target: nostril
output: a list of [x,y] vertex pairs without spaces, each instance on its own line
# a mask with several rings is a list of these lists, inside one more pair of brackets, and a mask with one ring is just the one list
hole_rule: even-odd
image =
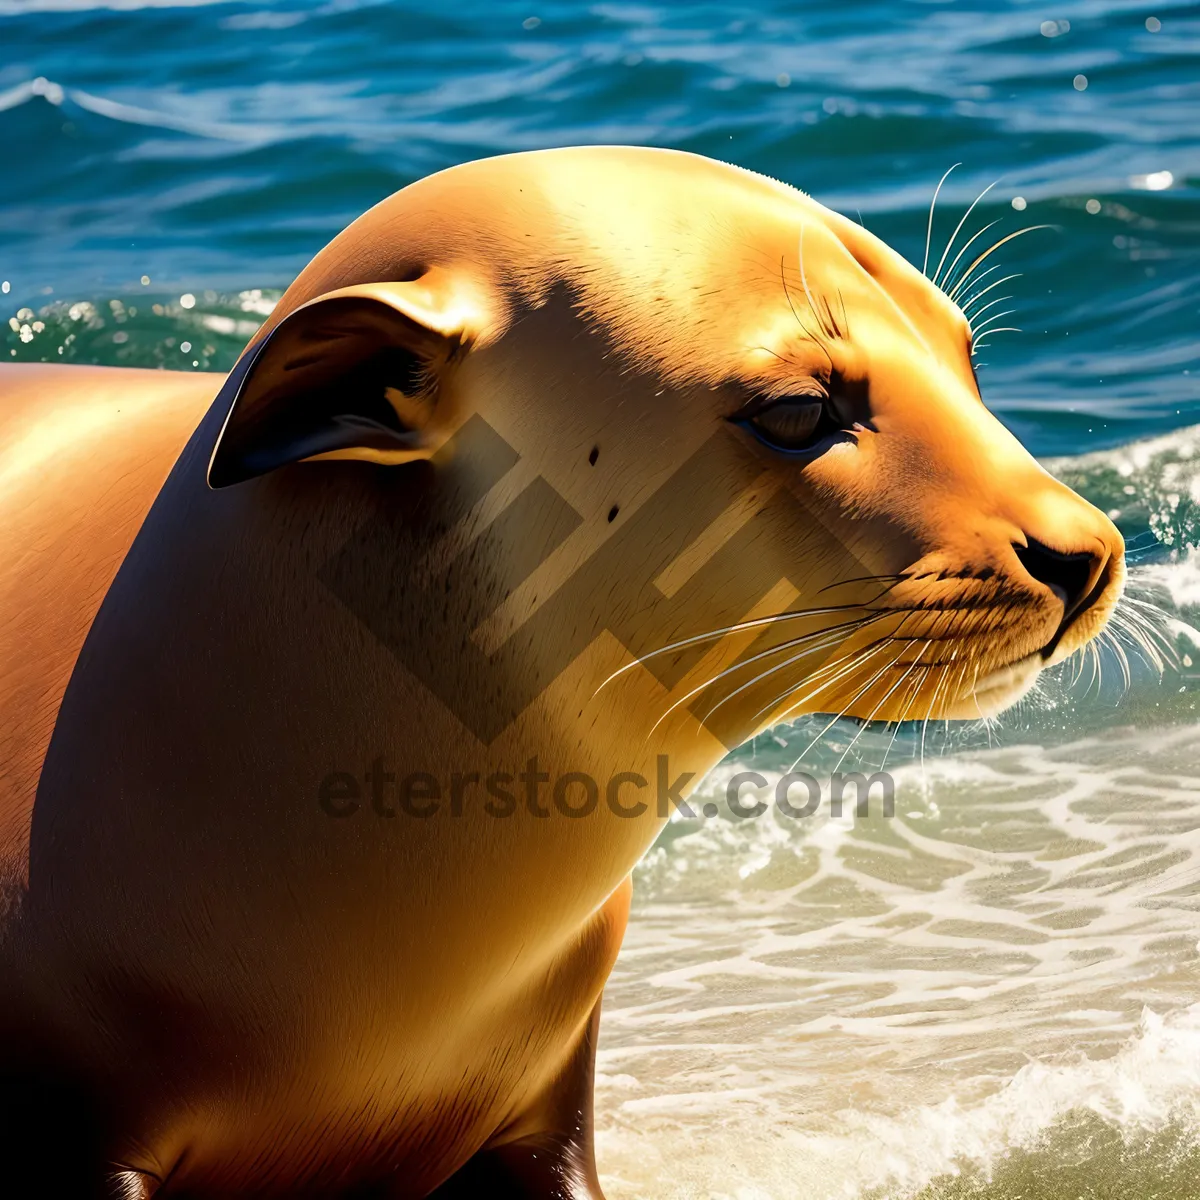
[[1070,616],[1084,597],[1090,581],[1098,564],[1096,555],[1089,551],[1070,553],[1056,551],[1030,537],[1025,547],[1014,543],[1014,551],[1025,569],[1033,578],[1051,588],[1063,602],[1066,616]]

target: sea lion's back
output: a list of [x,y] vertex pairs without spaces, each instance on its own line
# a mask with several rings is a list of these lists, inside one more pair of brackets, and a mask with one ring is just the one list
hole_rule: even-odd
[[131,543],[178,456],[218,390],[223,377],[207,374],[57,365],[13,364],[0,366],[0,605],[0,790],[0,892],[25,882],[29,821],[43,760],[66,685],[92,621]]

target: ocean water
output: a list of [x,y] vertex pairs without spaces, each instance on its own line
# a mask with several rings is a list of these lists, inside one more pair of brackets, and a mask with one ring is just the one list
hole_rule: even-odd
[[[225,370],[304,261],[364,208],[417,177],[474,156],[567,143],[618,142],[672,146],[723,158],[791,182],[862,222],[919,264],[931,191],[951,164],[934,229],[934,256],[984,187],[967,228],[1052,224],[1004,247],[1014,312],[981,358],[984,399],[1052,469],[1113,515],[1131,546],[1130,623],[1095,661],[1068,664],[1016,709],[989,725],[890,729],[834,725],[805,759],[814,772],[887,764],[897,777],[897,815],[841,818],[675,821],[636,871],[635,914],[606,998],[597,1083],[598,1153],[608,1196],[704,1200],[1053,1200],[1200,1197],[1200,652],[1200,218],[1200,6],[1120,0],[970,3],[863,0],[737,3],[491,2],[174,3],[164,0],[0,0],[0,358]],[[716,798],[734,765],[781,772],[824,726],[812,718],[743,746],[703,787]]]

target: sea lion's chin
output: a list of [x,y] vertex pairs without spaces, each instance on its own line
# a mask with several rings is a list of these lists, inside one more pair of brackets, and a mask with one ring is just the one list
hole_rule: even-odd
[[947,705],[947,713],[937,715],[952,719],[977,719],[995,716],[1015,704],[1033,689],[1046,663],[1040,652],[1035,652],[1015,662],[990,672],[981,678],[969,692]]

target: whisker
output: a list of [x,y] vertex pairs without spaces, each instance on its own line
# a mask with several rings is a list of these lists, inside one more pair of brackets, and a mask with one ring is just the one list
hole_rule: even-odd
[[935,206],[941,189],[946,179],[953,170],[962,165],[961,163],[955,163],[944,173],[936,187],[930,205],[927,227],[927,235],[925,247],[925,254],[922,269],[922,274],[927,276],[927,271]]
[[976,688],[982,669],[982,663],[976,663],[974,673],[969,690],[971,698],[975,704],[977,712],[977,719],[984,727],[987,733],[989,748],[993,745],[992,734],[992,724],[982,710]]
[[[1117,665],[1121,671],[1121,700],[1129,694],[1129,690],[1133,685],[1133,669],[1129,664],[1129,656],[1121,643],[1121,638],[1116,630],[1112,630],[1109,634],[1109,643],[1117,659]],[[1136,639],[1133,645],[1136,646]]]
[[1087,644],[1093,664],[1093,673],[1085,698],[1090,693],[1092,684],[1095,684],[1099,696],[1102,691],[1102,665],[1098,644],[1093,640]]
[[[1091,665],[1091,671],[1081,699],[1086,700],[1090,694],[1095,678],[1096,670],[1094,661],[1095,649],[1094,642],[1090,641],[1081,647],[1080,651],[1084,663]],[[1083,672],[1081,667],[1080,676]]]
[[[1142,615],[1147,621],[1151,614],[1177,636],[1181,631],[1197,644],[1200,644],[1200,630],[1185,620],[1177,613],[1167,611],[1162,606],[1154,604],[1143,598],[1126,593],[1122,597],[1122,604],[1136,605],[1139,611],[1146,610]],[[1165,642],[1166,630],[1157,630]],[[1174,643],[1168,643],[1171,647],[1171,655],[1176,654]]]
[[906,572],[898,574],[888,574],[870,575],[840,580],[820,588],[815,594],[819,595],[829,590],[855,583],[870,582],[881,582],[885,580],[894,581],[872,600],[877,600],[890,591],[900,583],[910,578],[910,574]]
[[[949,677],[950,669],[947,665],[934,687],[933,692],[922,723],[922,728],[919,743],[919,759],[922,776],[923,789],[925,784],[925,748],[929,723],[936,706],[939,693]],[[880,770],[886,765],[887,754],[885,754]]]
[[[706,724],[714,713],[737,696],[770,676],[819,651],[835,644],[839,641],[845,641],[844,637],[831,637],[825,641],[808,648],[803,653],[791,656],[780,663],[759,673],[720,699],[700,717],[701,724]],[[826,668],[824,664],[810,679]],[[835,658],[834,663],[842,660]]]
[[[1002,327],[1000,328],[988,330],[988,336],[1005,332],[1023,332],[1023,329],[1016,327]],[[987,344],[985,343],[979,346],[980,349],[986,348]]]
[[1023,228],[1007,235],[999,240],[977,257],[967,269],[960,281],[959,287],[971,276],[975,269],[993,253],[1008,242],[1027,233],[1041,229],[1054,228],[1050,225],[1042,224]]
[[1121,598],[1122,606],[1129,605],[1139,610],[1144,610],[1165,621],[1173,621],[1178,619],[1176,615],[1168,611],[1159,604],[1147,599],[1143,596],[1137,596],[1127,590]]
[[[989,275],[996,270],[1002,269],[1002,264],[998,263],[981,271],[974,281],[975,284],[978,284]],[[958,282],[950,294],[950,298],[954,299],[958,292],[960,287],[961,281]]]
[[[802,686],[807,688],[773,723],[778,724],[784,721],[802,704],[847,675],[851,674],[883,648],[894,643],[894,639],[885,636],[830,661],[804,680]],[[794,684],[777,695],[754,715],[755,722],[776,708],[782,702],[796,695],[796,685]],[[823,679],[830,671],[835,671],[832,676]],[[842,663],[850,664],[841,668]]]
[[975,199],[960,220],[947,244],[937,269],[932,277],[932,281],[935,286],[940,286],[939,281],[942,266],[959,233],[973,210],[984,196],[995,187],[999,180],[987,186]]
[[993,300],[986,304],[970,317],[968,319],[972,327],[972,332],[974,335],[974,324],[982,314],[1000,303],[1013,299],[1013,295],[1009,294]]
[[1167,666],[1177,671],[1182,670],[1182,664],[1174,647],[1161,636],[1155,637],[1156,632],[1145,627],[1134,625],[1136,643],[1145,657],[1147,657],[1161,678],[1164,674]]
[[[867,683],[854,694],[831,720],[821,729],[788,768],[792,772],[813,748],[843,716],[848,709],[860,698],[869,692],[870,688],[891,668],[903,653],[902,648],[896,656],[871,676]],[[874,650],[871,655],[865,656],[854,664],[855,668],[864,665],[867,659],[886,647],[887,642]]]
[[973,327],[971,331],[973,337],[977,339],[982,337],[987,333],[992,331],[989,327],[993,322],[1001,320],[1017,311],[1018,310],[1007,310],[994,314],[985,321],[977,328]]
[[[792,702],[779,717],[777,723],[787,719],[803,704],[848,675],[852,674],[878,653],[889,646],[904,641],[893,634],[874,639],[866,645],[839,657],[804,680],[805,689],[798,697],[794,686],[780,693],[755,715],[755,719],[769,712],[790,697]],[[837,670],[831,678],[821,678],[831,668],[842,662],[849,662],[847,666]],[[897,627],[897,632],[908,619],[906,614]],[[897,652],[897,660],[904,652],[904,645]]]
[[[919,758],[922,775],[923,790],[926,785],[925,772],[925,751],[928,728],[931,719],[936,710],[939,698],[944,691],[948,699],[949,689],[948,685],[953,673],[953,665],[957,658],[958,647],[952,651],[951,656],[934,688],[927,711],[922,723]],[[881,768],[882,771],[886,763],[886,753]]]
[[[811,696],[837,682],[841,677],[851,673],[856,669],[857,662],[870,656],[866,652],[880,646],[886,646],[892,642],[892,637],[885,636],[875,638],[875,642],[870,642],[828,661],[803,680],[803,684],[815,684],[798,699],[786,713],[790,713]],[[756,722],[765,714],[777,707],[781,701],[794,694],[797,685],[793,683],[775,696],[764,707],[759,709],[752,719]],[[706,715],[705,720],[733,696],[727,696],[712,707]],[[781,725],[787,714],[783,714],[780,719],[772,722],[773,725]],[[847,661],[850,666],[837,670],[843,663]],[[833,677],[825,678],[831,670],[834,672]]]
[[1079,683],[1080,676],[1084,673],[1084,665],[1087,660],[1087,655],[1085,652],[1085,648],[1081,646],[1070,658],[1074,661],[1075,667],[1075,673],[1070,678],[1070,682],[1067,686],[1067,691],[1074,691],[1075,685]]
[[[880,613],[873,616],[825,628],[769,648],[746,659],[736,662],[700,684],[671,704],[655,723],[647,736],[648,739],[672,713],[697,695],[729,675],[765,658],[816,640],[816,644],[806,646],[805,650],[757,676],[748,683],[724,699],[730,699],[763,678],[825,647],[845,638],[849,633],[842,634],[841,630],[856,630],[883,618],[887,613]],[[720,704],[706,714],[702,721],[707,720]]]
[[[1149,654],[1153,663],[1161,675],[1165,664],[1159,650],[1177,671],[1181,668],[1176,647],[1168,638],[1164,630],[1155,626],[1142,612],[1130,607],[1119,607],[1113,614],[1113,620],[1119,627],[1129,629],[1134,635],[1140,647]],[[1162,611],[1157,609],[1156,615]]]
[[[906,670],[885,694],[859,729],[840,757],[834,769],[835,774],[839,770],[845,759],[871,722],[894,693],[913,672],[917,667],[922,656],[933,643],[931,639],[925,643],[922,649]],[[897,720],[897,731],[901,721]]]
[[[896,741],[902,725],[908,720],[911,706],[928,680],[928,674],[919,674],[915,682],[911,695],[906,695],[901,704],[900,715],[894,720],[892,735],[881,759],[879,770],[884,771],[889,757]],[[931,671],[937,668],[940,664],[924,664],[924,670]],[[922,739],[928,722],[928,714],[922,725]],[[943,676],[939,676],[934,685],[935,691]],[[923,746],[921,763],[923,772]]]
[[1117,637],[1108,627],[1100,632],[1099,637],[1111,647],[1116,658],[1121,671],[1123,685],[1122,694],[1127,693],[1131,685],[1131,673],[1129,661]]
[[[787,620],[801,619],[812,616],[832,615],[852,611],[872,611],[870,604],[860,604],[856,603],[786,611],[735,623],[731,625],[682,639],[637,657],[612,673],[596,690],[595,695],[616,678],[639,665],[643,665],[651,659],[707,641],[713,641],[729,635]],[[884,611],[905,611],[889,608]]]
[[[909,719],[910,710],[929,678],[928,674],[920,674],[916,680],[911,695],[906,695],[901,705],[900,716],[896,718],[892,735],[881,761],[879,771],[884,771],[889,757],[896,741],[902,724]],[[924,737],[929,717],[929,708],[922,723],[922,729],[920,753],[920,762],[924,784]],[[945,677],[945,670],[934,682],[934,696]],[[924,670],[931,671],[944,664],[934,663],[924,665]],[[924,654],[923,650],[917,660]],[[931,706],[934,699],[931,695]]]
[[[812,748],[861,696],[867,693],[877,680],[896,664],[904,652],[903,647],[895,657],[882,667],[868,680],[866,685],[853,695],[835,716],[823,728],[802,752],[792,765],[792,770]],[[894,636],[889,638],[881,639],[868,654],[860,655],[858,661],[841,671],[835,679],[823,681],[816,692],[832,685],[838,678],[851,673],[888,645],[897,642],[898,638]],[[811,689],[780,716],[786,717],[814,694],[814,689]],[[930,638],[914,662],[914,666],[929,646],[937,639]],[[776,698],[763,712],[767,711],[786,696],[786,691]],[[947,623],[947,634],[955,623],[955,618],[952,614]],[[904,626],[902,620],[896,631]]]
[[960,249],[954,260],[950,264],[939,286],[945,293],[951,285],[956,267],[971,245],[999,222],[999,218],[984,226],[968,239]]
[[[955,693],[961,695],[964,689],[963,686],[968,672],[971,666],[971,662],[968,658],[963,663],[956,674],[954,680],[953,689]],[[950,730],[950,720],[948,716],[943,718],[943,734],[944,738],[948,738]]]
[[[964,301],[960,305],[960,309],[965,313],[984,295],[999,286],[1009,281],[1023,277],[1023,273],[1015,273],[999,278],[992,283],[974,292]],[[1002,264],[997,264],[981,273],[976,282],[980,281],[993,271],[1000,268]]]

